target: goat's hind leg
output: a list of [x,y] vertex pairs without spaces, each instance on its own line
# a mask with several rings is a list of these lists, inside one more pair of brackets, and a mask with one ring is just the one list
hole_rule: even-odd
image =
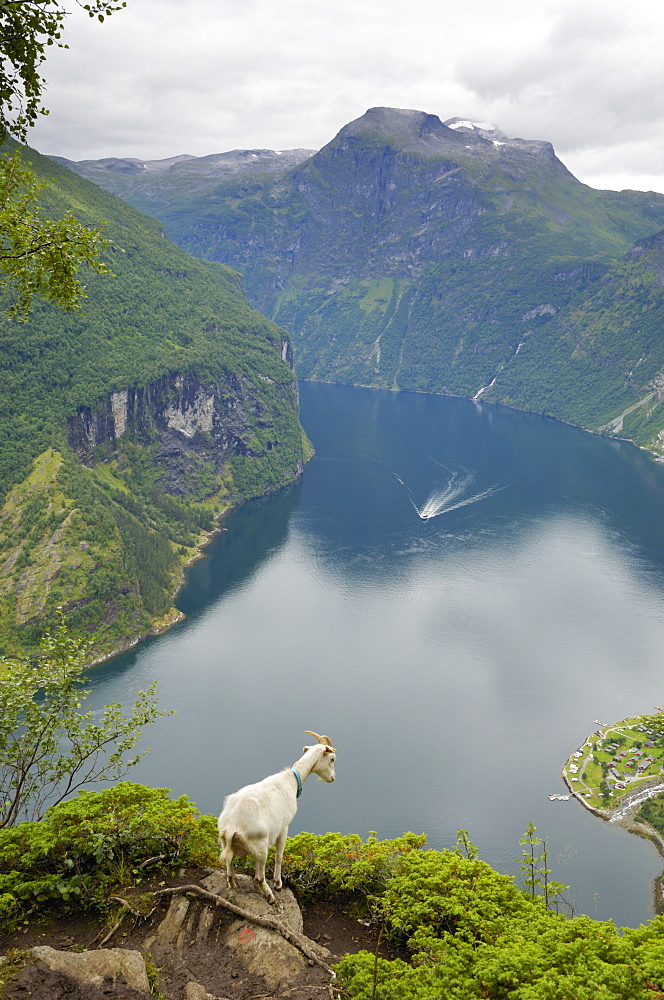
[[265,879],[265,870],[267,858],[267,849],[259,858],[254,854],[255,862],[255,879],[261,892],[266,898],[270,904],[274,904],[276,901],[274,896]]
[[234,871],[233,864],[233,858],[232,853],[226,861],[226,871],[228,886],[233,889],[238,889]]
[[275,843],[274,876],[274,886],[276,890],[281,890],[283,885],[281,874],[281,870],[284,848],[288,831],[287,827],[278,837]]
[[230,888],[237,889],[237,884],[233,867],[232,837],[230,841],[220,838],[220,861],[225,864],[226,870],[227,881]]

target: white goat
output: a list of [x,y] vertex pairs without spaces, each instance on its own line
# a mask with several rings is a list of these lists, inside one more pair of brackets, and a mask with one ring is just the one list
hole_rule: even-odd
[[229,886],[237,888],[233,868],[233,857],[253,857],[255,864],[255,879],[269,903],[275,903],[275,898],[265,879],[265,867],[269,849],[274,844],[276,848],[274,866],[274,885],[277,890],[282,888],[281,867],[284,847],[289,825],[297,810],[297,799],[308,776],[313,773],[326,782],[335,781],[335,750],[328,737],[305,731],[317,739],[317,744],[303,748],[304,754],[292,767],[267,777],[261,781],[244,787],[226,797],[218,822],[221,862],[225,864]]

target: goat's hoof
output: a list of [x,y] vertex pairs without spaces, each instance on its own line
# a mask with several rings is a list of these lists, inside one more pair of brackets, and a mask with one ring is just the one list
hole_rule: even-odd
[[283,888],[283,884],[281,881],[277,882],[275,880],[274,885],[274,889],[278,891],[282,889]]

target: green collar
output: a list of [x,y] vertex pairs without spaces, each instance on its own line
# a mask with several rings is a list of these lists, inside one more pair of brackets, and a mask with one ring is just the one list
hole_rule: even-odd
[[294,775],[296,779],[297,785],[297,789],[296,798],[299,798],[301,796],[303,787],[302,783],[302,779],[300,773],[296,768],[292,767],[291,770]]

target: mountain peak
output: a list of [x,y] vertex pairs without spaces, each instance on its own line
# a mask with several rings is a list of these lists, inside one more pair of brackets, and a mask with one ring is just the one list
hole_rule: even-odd
[[441,146],[450,143],[456,146],[469,142],[486,141],[480,134],[468,133],[463,134],[445,125],[437,115],[415,110],[384,107],[375,107],[367,110],[362,116],[343,127],[331,143],[343,146],[354,140],[373,141],[382,141],[399,150],[425,153],[439,151]]
[[428,157],[453,157],[460,155],[487,160],[497,156],[502,160],[533,158],[540,162],[555,163],[561,168],[565,169],[556,158],[550,142],[509,137],[491,123],[452,116],[444,122],[436,115],[417,110],[376,107],[367,110],[364,115],[344,126],[321,153],[343,151],[365,147],[381,147],[404,153],[413,153]]

